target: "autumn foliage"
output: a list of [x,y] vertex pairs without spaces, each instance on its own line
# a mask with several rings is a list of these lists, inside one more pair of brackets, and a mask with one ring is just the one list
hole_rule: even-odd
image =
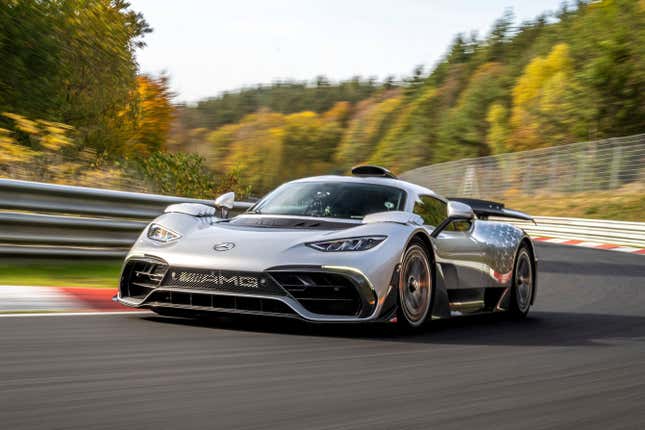
[[[365,162],[381,164],[400,172],[425,164],[645,132],[645,10],[640,2],[624,0],[606,0],[597,2],[579,2],[575,9],[565,6],[553,16],[541,16],[516,28],[509,12],[498,20],[486,38],[457,36],[445,57],[428,75],[418,68],[408,80],[398,84],[388,81],[375,86],[372,82],[363,99],[320,109],[321,104],[310,100],[311,108],[294,113],[290,106],[280,106],[270,96],[284,91],[284,85],[227,94],[194,107],[182,107],[182,118],[208,113],[209,107],[243,105],[243,99],[259,93],[265,98],[254,98],[254,112],[235,119],[236,115],[218,116],[216,109],[210,112],[224,123],[211,129],[202,128],[177,139],[180,149],[183,143],[206,157],[209,167],[217,171],[239,169],[256,191],[264,191],[284,180],[312,174],[347,171],[352,165]],[[304,98],[313,93],[326,94],[330,84],[318,82],[302,93]],[[342,111],[342,118],[333,119],[335,111]],[[289,89],[291,95],[296,91],[294,84]]]
[[0,173],[17,178],[19,169],[29,177],[81,183],[105,183],[108,176],[151,191],[211,197],[222,183],[244,193],[262,194],[283,181],[303,176],[346,172],[354,164],[367,162],[385,165],[397,172],[432,163],[645,132],[645,7],[642,0],[583,1],[518,25],[507,11],[484,37],[457,35],[441,61],[429,72],[420,67],[402,81],[355,78],[334,83],[321,76],[310,82],[278,82],[229,92],[188,105],[173,105],[167,77],[138,76],[135,53],[150,27],[126,2],[111,0],[9,0],[0,3],[0,113]]

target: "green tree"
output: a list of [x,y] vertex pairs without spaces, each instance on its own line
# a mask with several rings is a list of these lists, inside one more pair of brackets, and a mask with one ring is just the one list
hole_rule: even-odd
[[585,95],[575,78],[573,65],[570,55],[570,47],[566,44],[556,44],[547,57],[537,57],[531,61],[513,89],[513,106],[510,120],[512,131],[510,145],[515,150],[569,143],[581,137],[580,130],[586,130],[588,109],[583,102]]
[[479,156],[488,153],[485,143],[488,126],[486,115],[489,105],[505,96],[506,88],[505,79],[505,70],[501,63],[483,63],[470,78],[466,87],[461,93],[455,105],[447,111],[446,115],[438,126],[438,133],[436,143],[436,155],[433,161],[442,161],[450,159]]
[[369,159],[377,143],[383,136],[393,116],[395,116],[401,104],[402,99],[398,93],[381,100],[368,99],[359,103],[356,109],[356,113],[344,131],[341,142],[338,146],[334,159],[339,170],[347,170],[352,166]]
[[251,188],[242,181],[239,170],[233,169],[229,172],[214,175],[206,166],[203,158],[196,154],[155,152],[140,162],[139,167],[150,190],[157,193],[207,199],[213,199],[219,194],[230,191],[236,192],[237,198],[242,199],[248,196]]
[[141,15],[133,12],[124,0],[7,0],[0,3],[0,56],[2,63],[0,70],[0,110],[69,124],[75,127],[80,143],[94,147],[97,151],[109,153],[120,136],[118,114],[126,104],[135,84],[137,66],[134,56],[134,49],[142,45],[142,36],[151,30]]

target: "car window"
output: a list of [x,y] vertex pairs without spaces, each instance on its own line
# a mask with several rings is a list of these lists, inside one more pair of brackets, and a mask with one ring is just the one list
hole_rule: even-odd
[[282,215],[294,215],[354,219],[360,219],[369,214],[379,212],[403,210],[405,203],[405,192],[401,189],[394,187],[376,184],[341,182],[297,182],[286,184],[276,190],[251,209],[251,213]]
[[441,200],[431,196],[421,195],[415,203],[413,211],[416,214],[422,217],[425,225],[437,226],[447,217],[447,204]]
[[445,231],[462,232],[466,232],[470,230],[472,224],[471,221],[467,220],[457,220],[452,222],[447,226],[446,227]]

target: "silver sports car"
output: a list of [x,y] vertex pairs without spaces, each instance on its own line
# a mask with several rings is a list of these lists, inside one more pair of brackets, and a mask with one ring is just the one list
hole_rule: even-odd
[[428,320],[475,313],[506,311],[519,318],[527,314],[536,296],[537,261],[531,239],[520,229],[508,223],[488,220],[492,217],[531,219],[523,213],[506,209],[499,203],[468,199],[447,199],[428,189],[398,179],[386,169],[374,166],[360,166],[352,169],[352,176],[324,176],[299,179],[282,185],[260,200],[243,214],[229,218],[228,211],[233,208],[234,193],[228,193],[218,198],[213,206],[194,204],[178,204],[170,206],[146,228],[133,246],[124,263],[117,300],[127,306],[150,309],[161,314],[181,313],[196,314],[211,312],[293,317],[316,322],[350,322],[391,321],[412,328],[421,326]]

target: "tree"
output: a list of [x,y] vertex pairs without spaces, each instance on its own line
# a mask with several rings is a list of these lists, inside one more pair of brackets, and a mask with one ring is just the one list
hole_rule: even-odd
[[442,161],[450,159],[479,156],[487,153],[485,142],[488,125],[486,114],[489,105],[505,96],[506,88],[504,67],[499,63],[492,62],[481,65],[470,78],[466,87],[459,96],[456,105],[449,109],[438,127],[434,161]]
[[497,20],[486,37],[458,34],[434,70],[417,68],[399,86],[389,77],[382,85],[371,79],[356,78],[335,83],[322,76],[311,82],[286,81],[243,89],[198,104],[196,108],[181,108],[186,127],[195,133],[182,131],[187,143],[185,148],[197,148],[201,135],[208,135],[208,164],[218,171],[244,165],[243,173],[261,191],[283,180],[311,174],[345,171],[353,165],[365,161],[384,165],[397,171],[404,171],[421,165],[486,154],[527,149],[576,141],[645,132],[645,7],[643,1],[622,0],[580,1],[552,15],[542,15],[516,26],[510,10]]
[[4,112],[1,116],[11,124],[8,129],[0,128],[0,171],[11,176],[20,176],[24,170],[28,170],[31,179],[43,181],[56,182],[67,174],[76,172],[82,165],[81,160],[76,160],[72,162],[65,160],[65,153],[73,144],[73,140],[70,136],[73,132],[73,128],[68,125],[40,119],[31,119],[18,114]]
[[135,85],[137,66],[134,56],[134,49],[142,45],[142,37],[151,30],[141,15],[133,12],[124,0],[13,0],[0,2],[0,55],[3,65],[0,69],[0,111],[9,111],[30,117],[65,123],[75,127],[80,145],[93,147],[99,152],[109,153],[119,137],[121,124],[117,119]]
[[494,103],[490,105],[487,113],[486,120],[488,124],[488,130],[486,136],[486,144],[488,145],[489,151],[493,154],[499,154],[507,151],[507,141],[509,133],[508,124],[508,110],[502,103]]
[[584,130],[588,121],[584,100],[584,93],[575,79],[569,45],[561,43],[554,46],[548,56],[535,58],[529,64],[513,89],[513,107],[511,113],[510,123],[512,130],[509,144],[512,149],[521,150],[572,142],[581,136],[579,130]]
[[502,17],[496,20],[486,42],[487,57],[487,61],[499,61],[504,60],[506,53],[508,43],[510,39],[512,26],[514,19],[514,15],[511,8],[506,9]]
[[[355,77],[345,81],[332,82],[326,77],[321,75],[311,82],[287,81],[280,81],[267,85],[260,85],[223,93],[218,96],[199,101],[195,107],[185,107],[186,111],[191,111],[191,119],[192,127],[199,128],[203,127],[213,129],[223,125],[241,121],[244,116],[256,112],[261,109],[268,109],[272,111],[287,114],[309,110],[318,113],[324,112],[332,108],[337,102],[345,101],[353,104],[370,97],[378,92],[385,83],[381,85],[371,78],[366,79]],[[395,81],[389,81],[386,86],[396,87]]]
[[235,171],[239,172],[241,181],[259,192],[264,192],[276,185],[283,173],[282,157],[284,144],[284,128],[285,119],[283,114],[262,111],[255,114],[247,115],[239,124],[226,126],[210,135],[208,139],[213,152],[208,156],[209,166],[214,171],[231,173]]
[[369,159],[377,143],[383,136],[392,118],[396,115],[402,100],[398,92],[382,100],[369,99],[359,103],[356,109],[356,113],[347,126],[345,130],[341,141],[337,148],[334,159],[339,170],[347,170],[352,166]]
[[139,156],[145,156],[163,149],[170,130],[174,109],[171,103],[172,94],[169,88],[167,76],[162,75],[158,78],[142,75],[136,78],[137,87],[130,93],[131,100],[125,110],[118,115],[123,119],[125,132],[123,137],[125,144],[124,153]]

